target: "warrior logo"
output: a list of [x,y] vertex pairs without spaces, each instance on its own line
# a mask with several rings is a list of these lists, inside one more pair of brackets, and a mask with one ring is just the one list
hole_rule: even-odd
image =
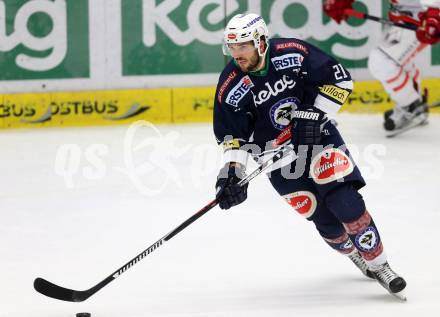
[[273,125],[276,129],[281,130],[287,127],[290,123],[292,119],[294,111],[297,107],[298,99],[291,97],[280,100],[270,108],[270,117]]
[[372,250],[376,248],[380,240],[377,232],[375,228],[370,226],[371,227],[367,227],[364,231],[360,233],[356,236],[355,241],[356,244],[362,251],[367,252]]
[[299,191],[290,194],[284,195],[283,198],[285,198],[288,204],[292,206],[298,213],[306,218],[310,218],[314,213],[316,209],[317,203],[316,198],[314,194],[308,191]]
[[316,121],[319,120],[319,113],[314,112],[310,111],[295,111],[294,116],[295,118],[299,118],[303,119],[312,120]]
[[164,240],[162,239],[161,239],[140,254],[135,258],[121,268],[114,274],[111,277],[116,278],[143,259],[146,256],[154,251],[159,247],[161,246]]
[[340,179],[350,174],[354,169],[354,165],[351,160],[346,153],[339,149],[335,148],[330,148],[332,149],[327,149],[318,154],[312,161],[310,169],[310,174],[314,181],[318,184],[326,184],[332,181]]

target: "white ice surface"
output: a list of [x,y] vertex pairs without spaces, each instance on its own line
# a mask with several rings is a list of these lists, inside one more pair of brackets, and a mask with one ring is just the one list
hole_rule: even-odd
[[[93,317],[188,316],[400,316],[439,316],[440,306],[439,242],[440,208],[440,116],[432,116],[430,125],[413,130],[394,139],[385,139],[380,116],[339,115],[340,129],[346,141],[359,150],[358,162],[369,183],[362,193],[380,231],[392,267],[407,279],[407,303],[399,302],[375,282],[365,279],[349,260],[333,251],[322,241],[312,225],[294,211],[275,193],[263,174],[250,184],[248,201],[227,212],[215,208],[82,304],[63,302],[42,296],[33,289],[33,279],[40,276],[66,287],[82,290],[91,287],[174,228],[211,200],[219,161],[210,125],[159,126],[162,149],[150,145],[133,152],[135,164],[147,163],[138,175],[137,184],[117,167],[125,167],[123,145],[127,127],[1,131],[0,137],[0,317],[68,317],[82,311],[91,312]],[[181,153],[168,159],[177,172],[160,193],[152,196],[145,195],[145,191],[160,187],[169,175],[162,167],[167,161],[164,155],[158,165],[149,158],[152,150],[159,156],[173,153],[165,140],[178,141],[174,150]],[[63,144],[76,144],[82,156],[69,185],[60,174],[66,166],[75,166],[75,160],[63,161],[57,154]],[[151,127],[138,130],[134,142],[159,140],[158,134]],[[97,162],[89,153],[100,150]]]

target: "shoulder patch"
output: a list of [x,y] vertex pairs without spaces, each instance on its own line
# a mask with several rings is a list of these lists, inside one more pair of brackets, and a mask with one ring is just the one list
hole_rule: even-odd
[[250,90],[254,85],[248,75],[246,75],[234,86],[228,94],[226,98],[226,103],[230,104],[231,105],[237,107],[239,102]]
[[297,67],[301,67],[304,58],[301,54],[297,53],[290,53],[288,54],[287,54],[271,58],[271,60],[275,68],[275,69],[280,70],[284,69]]
[[237,71],[235,70],[233,70],[227,77],[226,79],[220,87],[219,89],[217,99],[218,97],[218,101],[220,104],[223,96],[223,94],[231,82],[237,75]]
[[320,94],[336,103],[340,105],[344,104],[350,94],[350,91],[344,89],[336,86],[334,85],[324,85],[320,87],[319,86]]
[[305,53],[306,54],[308,54],[308,49],[304,45],[297,42],[291,41],[289,42],[277,44],[276,43],[275,48],[277,51],[279,50],[291,48],[294,48],[299,50]]

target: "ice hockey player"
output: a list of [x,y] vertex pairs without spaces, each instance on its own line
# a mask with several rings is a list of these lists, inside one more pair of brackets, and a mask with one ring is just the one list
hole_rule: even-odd
[[[428,109],[420,88],[421,71],[416,62],[417,56],[427,47],[436,43],[440,40],[440,0],[390,0],[389,20],[400,23],[421,22],[416,32],[393,26],[385,26],[381,42],[377,47],[370,52],[368,62],[368,67],[372,75],[381,82],[384,88],[395,103],[395,108],[384,112],[384,127],[390,137],[391,136],[418,125],[427,123],[428,115]],[[325,13],[339,23],[347,19],[344,10],[352,7],[354,0],[325,0],[323,8]]]
[[390,293],[402,298],[406,283],[404,279],[392,270],[388,263],[378,230],[358,190],[366,185],[358,168],[352,160],[342,138],[334,124],[327,116],[338,111],[349,95],[353,86],[349,72],[337,61],[314,46],[295,38],[269,38],[268,28],[260,15],[248,13],[234,16],[228,23],[224,32],[224,52],[233,57],[220,75],[214,102],[214,132],[218,142],[224,149],[224,164],[216,181],[216,190],[220,208],[228,209],[243,202],[247,197],[247,185],[241,187],[237,184],[244,176],[249,153],[258,154],[256,147],[263,153],[270,150],[271,141],[291,125],[291,141],[299,157],[296,161],[270,173],[270,182],[275,189],[297,212],[314,223],[319,233],[330,247],[349,257],[365,276],[377,279]]

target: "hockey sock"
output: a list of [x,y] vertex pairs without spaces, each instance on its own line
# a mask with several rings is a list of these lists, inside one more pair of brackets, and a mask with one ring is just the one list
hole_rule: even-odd
[[378,230],[368,211],[365,211],[358,219],[348,223],[343,224],[354,246],[359,252],[367,263],[369,267],[376,267],[385,263],[386,261],[386,257]]
[[355,249],[347,233],[345,231],[341,236],[331,239],[323,237],[323,238],[330,247],[342,254],[347,255],[351,253]]

